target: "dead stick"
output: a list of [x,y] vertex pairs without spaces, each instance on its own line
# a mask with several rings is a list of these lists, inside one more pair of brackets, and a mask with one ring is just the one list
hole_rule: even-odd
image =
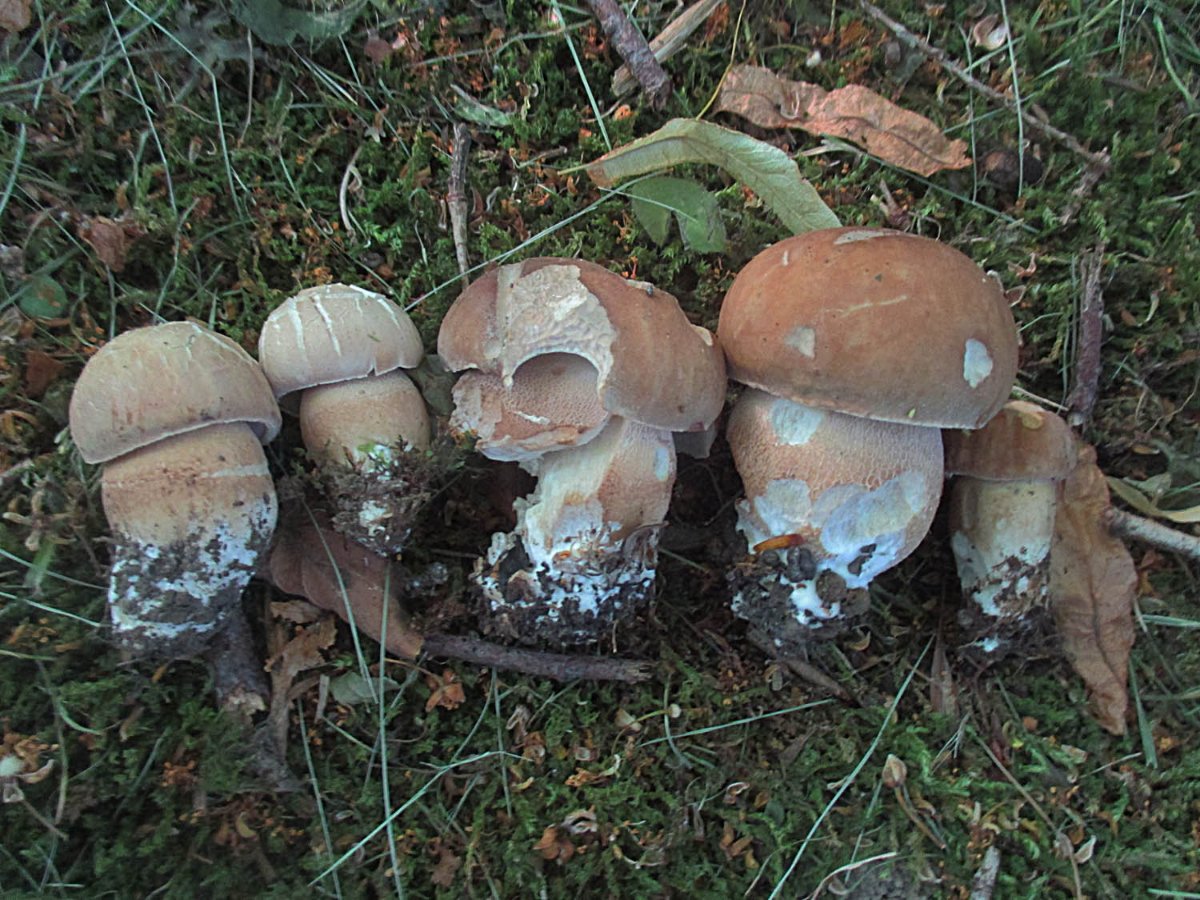
[[584,679],[638,683],[651,678],[651,663],[647,661],[562,654],[503,646],[472,638],[433,633],[425,636],[422,649],[430,655],[454,659],[470,663],[565,681]]
[[1083,278],[1083,293],[1077,325],[1076,354],[1074,370],[1074,385],[1067,399],[1068,412],[1067,421],[1073,427],[1081,427],[1089,421],[1098,395],[1101,370],[1101,346],[1103,339],[1103,297],[1100,278],[1103,264],[1104,243],[1099,243],[1092,252],[1083,254],[1080,261]]
[[458,265],[465,286],[470,283],[467,274],[470,267],[467,251],[467,228],[469,211],[467,197],[467,168],[471,139],[468,127],[463,123],[456,123],[454,127],[451,171],[448,182],[447,199],[453,241]]
[[1105,514],[1106,523],[1111,531],[1120,536],[1148,544],[1155,547],[1187,556],[1196,561],[1200,561],[1200,537],[1168,527],[1152,520],[1114,508],[1110,508]]
[[[704,23],[722,0],[699,0],[674,19],[656,36],[649,41],[649,48],[653,52],[655,60],[660,63],[672,56],[685,45],[688,38],[700,25]],[[624,63],[614,74],[612,81],[612,92],[619,97],[633,90],[636,80],[628,65]]]
[[859,0],[861,9],[868,15],[888,28],[900,41],[938,63],[944,69],[979,93],[1019,114],[1027,127],[1061,143],[1102,171],[1107,170],[1110,165],[1109,153],[1090,151],[1071,135],[1017,108],[1013,101],[1000,92],[977,80],[945,53],[888,16],[884,12],[865,0]]
[[671,90],[671,80],[659,64],[642,33],[628,18],[615,0],[586,0],[598,20],[603,30],[622,58],[629,67],[654,108],[663,106]]
[[267,709],[270,696],[261,658],[256,650],[244,610],[240,604],[235,609],[228,625],[217,634],[204,654],[213,676],[214,688],[220,710],[247,722],[257,713]]

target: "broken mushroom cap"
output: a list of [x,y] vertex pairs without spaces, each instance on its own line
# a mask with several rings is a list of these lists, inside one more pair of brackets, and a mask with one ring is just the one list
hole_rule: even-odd
[[967,602],[959,617],[968,644],[990,654],[1007,647],[1014,637],[1039,625],[1030,612],[1044,608],[1049,600],[1050,555],[1061,484],[1074,466],[1076,454],[1073,435],[1063,419],[1033,404],[1021,400],[1008,403],[984,428],[972,432],[950,431],[945,434],[947,474],[957,475],[950,489],[949,516],[952,549]]
[[891,230],[853,227],[813,231],[786,239],[757,254],[739,273],[721,305],[718,333],[733,379],[806,405],[878,420],[942,427],[975,428],[989,420],[1008,398],[1017,368],[1018,339],[1014,321],[999,284],[962,253],[938,241]]
[[203,650],[228,622],[273,533],[277,512],[274,486],[260,442],[273,438],[280,428],[279,412],[266,380],[254,360],[235,343],[192,322],[176,322],[123,333],[100,349],[80,374],[70,405],[70,431],[85,461],[105,463],[101,479],[102,502],[114,536],[108,600],[116,640],[128,651],[152,657],[190,657]]
[[401,369],[416,367],[424,356],[420,336],[406,313],[384,296],[354,286],[337,284],[305,289],[270,312],[259,340],[259,356],[276,395],[290,408],[297,406],[304,444],[317,463],[317,480],[335,512],[334,527],[380,553],[400,552],[425,498],[429,472],[422,453],[408,454],[408,450],[426,451],[431,441],[431,423],[419,391]]
[[930,526],[940,497],[943,474],[940,432],[934,429],[897,423],[879,422],[811,408],[751,388],[740,397],[729,418],[727,437],[747,498],[738,502],[739,529],[756,555],[755,561],[733,572],[734,612],[764,628],[776,647],[790,653],[802,646],[812,632],[836,629],[854,606],[865,605],[863,590],[875,576],[903,560],[917,547]]
[[260,363],[278,399],[310,387],[341,382],[419,365],[423,356],[423,345],[417,329],[405,312],[384,296],[352,285],[331,284],[304,289],[273,310],[264,324],[258,346]]
[[690,324],[674,297],[647,284],[627,280],[595,264],[573,259],[540,258],[498,268],[466,289],[447,312],[438,338],[439,356],[454,371],[466,370],[455,386],[451,429],[474,436],[478,450],[491,459],[515,460],[539,478],[536,491],[516,503],[517,523],[513,533],[494,535],[488,555],[473,576],[484,602],[484,628],[512,639],[563,646],[597,640],[621,619],[630,617],[653,587],[658,537],[676,473],[672,432],[704,432],[720,414],[726,390],[723,355],[710,332]]
[[606,412],[669,431],[701,431],[713,423],[723,406],[726,386],[724,360],[710,332],[689,322],[672,295],[643,282],[629,281],[597,264],[575,259],[537,258],[493,270],[466,289],[447,312],[438,336],[438,355],[452,371],[473,370],[496,377],[506,390],[518,390],[521,378],[545,379],[541,364],[527,367],[533,359],[557,353],[585,359],[591,370],[576,366],[568,380],[580,384],[580,396],[592,393]]

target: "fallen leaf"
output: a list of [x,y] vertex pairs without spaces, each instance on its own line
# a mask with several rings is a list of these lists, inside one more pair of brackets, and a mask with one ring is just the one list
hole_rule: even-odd
[[465,694],[464,689],[455,672],[449,669],[444,669],[440,677],[430,674],[426,679],[426,683],[433,690],[426,702],[425,711],[429,712],[439,707],[449,710],[455,709],[465,701]]
[[463,862],[462,858],[454,853],[452,849],[444,845],[438,838],[431,849],[439,857],[430,877],[432,883],[441,887],[450,888],[454,882],[455,877]]
[[552,825],[545,829],[542,836],[532,849],[540,854],[545,860],[557,860],[561,863],[570,859],[575,854],[575,847],[566,837],[561,835],[558,826]]
[[128,243],[125,231],[119,222],[101,215],[85,219],[79,226],[79,236],[92,247],[100,261],[114,272],[121,272],[125,266]]
[[389,58],[394,51],[392,45],[378,36],[379,35],[373,33],[368,36],[364,46],[364,53],[374,64],[381,64]]
[[861,85],[850,85],[830,91],[813,84],[783,79],[769,69],[752,66],[734,66],[723,83],[717,101],[717,110],[735,113],[764,128],[798,128],[815,135],[832,135],[855,143],[886,162],[924,176],[946,169],[960,169],[970,164],[965,141],[947,139],[938,127],[924,117],[900,107]]
[[1126,729],[1128,660],[1134,636],[1132,611],[1138,579],[1133,561],[1123,542],[1110,534],[1104,524],[1104,514],[1110,503],[1105,477],[1096,464],[1095,449],[1088,444],[1078,445],[1076,466],[1064,483],[1062,501],[1055,521],[1055,534],[1051,552],[1051,603],[1066,656],[1089,690],[1093,711],[1103,728],[1114,734],[1124,734]]
[[31,349],[25,355],[24,378],[25,393],[31,398],[40,398],[61,373],[65,367],[60,360],[44,351],[36,349]]
[[[1112,492],[1140,513],[1152,517],[1163,518],[1176,523],[1185,524],[1200,523],[1200,505],[1177,509],[1160,507],[1154,498],[1148,496],[1125,479],[1109,478],[1108,485]],[[1169,484],[1169,474],[1167,478]]]
[[664,244],[669,237],[670,219],[673,213],[686,247],[696,252],[723,252],[726,244],[726,230],[721,220],[716,196],[692,179],[669,176],[655,176],[633,183],[625,190],[633,197],[632,206],[635,215],[656,243]]
[[17,33],[28,27],[31,21],[31,0],[0,0],[0,28],[11,33]]
[[271,674],[271,699],[268,721],[270,732],[281,756],[285,753],[289,711],[298,691],[295,685],[296,678],[302,672],[324,664],[325,660],[321,651],[333,645],[336,635],[336,620],[329,616],[312,625],[299,628],[291,639],[279,646],[286,629],[277,622],[270,643],[279,648],[269,658],[264,667]]
[[757,194],[793,234],[841,225],[836,216],[822,200],[814,187],[802,177],[795,162],[781,149],[739,132],[696,119],[676,118],[651,134],[615,149],[586,166],[589,175],[600,187],[610,187],[620,181],[685,163],[709,163],[723,168]]

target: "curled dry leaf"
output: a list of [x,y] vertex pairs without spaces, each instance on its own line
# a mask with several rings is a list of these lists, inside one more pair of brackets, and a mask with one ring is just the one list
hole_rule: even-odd
[[786,80],[765,67],[734,66],[719,90],[717,110],[735,113],[764,128],[798,128],[812,134],[836,136],[856,144],[889,163],[924,176],[946,169],[960,169],[970,164],[965,141],[948,139],[934,123],[924,117],[899,107],[863,86],[849,85],[829,92],[814,84]]
[[453,670],[446,668],[440,677],[432,674],[426,676],[426,683],[431,689],[431,693],[425,704],[425,711],[429,712],[436,708],[443,708],[449,710],[455,709],[465,701],[465,693],[464,688],[457,675]]
[[1062,500],[1057,515],[1051,557],[1051,599],[1057,626],[1068,660],[1087,686],[1096,718],[1105,729],[1116,735],[1125,733],[1128,701],[1127,677],[1128,661],[1134,637],[1132,611],[1138,577],[1131,557],[1123,543],[1106,529],[1104,515],[1110,501],[1105,477],[1096,463],[1095,449],[1080,443],[1075,467],[1064,483]]
[[101,262],[114,272],[121,272],[125,267],[128,244],[126,233],[121,224],[110,218],[102,216],[95,216],[84,220],[79,227],[79,236],[90,245]]

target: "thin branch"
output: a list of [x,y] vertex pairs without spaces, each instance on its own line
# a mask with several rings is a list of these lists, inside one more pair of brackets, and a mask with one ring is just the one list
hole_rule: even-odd
[[1067,399],[1068,412],[1067,421],[1073,427],[1078,428],[1088,424],[1098,395],[1101,370],[1101,346],[1103,339],[1103,297],[1101,286],[1104,246],[1102,241],[1089,253],[1085,253],[1079,261],[1083,279],[1083,294],[1076,330],[1077,336],[1073,387]]
[[1146,518],[1118,509],[1110,507],[1105,515],[1106,523],[1111,531],[1119,536],[1144,543],[1171,552],[1182,554],[1200,562],[1200,537],[1183,532]]
[[583,679],[616,681],[630,683],[642,682],[650,679],[652,665],[649,661],[562,654],[504,646],[472,638],[434,633],[425,636],[422,649],[430,655],[454,659],[474,664],[566,681]]
[[[691,34],[705,22],[722,0],[699,0],[670,22],[660,33],[649,41],[649,48],[653,52],[655,60],[660,63],[677,53],[686,43]],[[612,92],[619,97],[632,91],[637,83],[635,77],[628,64],[623,64],[614,74],[612,81]]]
[[587,0],[588,5],[599,20],[601,27],[641,86],[652,106],[662,108],[671,92],[671,80],[659,63],[642,33],[629,19],[615,0]]
[[459,122],[454,125],[452,161],[447,191],[447,203],[449,212],[451,231],[456,257],[464,288],[469,284],[468,272],[470,268],[467,250],[467,237],[469,209],[467,195],[467,170],[471,139],[470,132],[466,124]]

